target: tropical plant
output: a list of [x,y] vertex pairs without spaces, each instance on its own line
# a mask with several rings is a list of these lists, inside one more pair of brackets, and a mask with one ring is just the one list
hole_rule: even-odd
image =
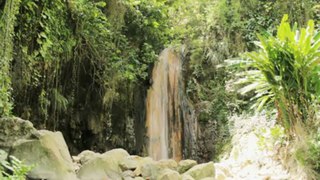
[[269,34],[263,35],[257,35],[260,41],[255,43],[259,48],[259,50],[243,54],[244,60],[236,61],[231,61],[233,65],[237,64],[246,70],[238,74],[239,80],[236,82],[245,86],[238,91],[244,94],[254,91],[255,95],[252,99],[256,101],[253,107],[259,110],[266,104],[274,103],[278,111],[278,120],[285,128],[287,132],[292,135],[296,134],[299,129],[298,127],[313,119],[314,114],[313,103],[319,99],[320,91],[319,71],[320,69],[320,32],[316,33],[312,19],[308,23],[307,28],[298,29],[296,23],[292,28],[288,20],[288,15],[284,15],[275,37]]
[[1,162],[1,164],[4,168],[10,172],[10,173],[7,172],[0,169],[1,170],[0,173],[1,174],[1,173],[6,176],[4,177],[3,177],[0,175],[0,178],[3,180],[25,180],[26,178],[27,173],[31,171],[33,167],[34,166],[30,166],[26,165],[21,161],[15,157],[13,156],[9,156],[10,162],[6,161]]

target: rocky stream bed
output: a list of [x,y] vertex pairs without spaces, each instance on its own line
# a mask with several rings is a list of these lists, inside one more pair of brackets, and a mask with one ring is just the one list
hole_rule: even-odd
[[4,118],[0,120],[0,160],[5,160],[10,155],[14,156],[21,160],[25,163],[34,167],[27,177],[32,180],[44,179],[49,180],[110,180],[141,180],[145,179],[152,180],[214,180],[237,179],[259,180],[280,179],[296,179],[297,176],[292,176],[284,167],[276,157],[272,150],[266,150],[258,147],[258,138],[255,131],[258,127],[272,126],[272,124],[266,124],[264,119],[259,117],[255,117],[251,119],[253,125],[244,127],[246,121],[242,120],[238,120],[234,122],[232,146],[231,153],[226,153],[226,156],[219,162],[210,162],[199,164],[194,160],[182,160],[178,162],[174,160],[170,159],[156,161],[149,157],[142,157],[129,154],[125,149],[115,149],[102,153],[98,153],[87,150],[82,152],[76,156],[71,156],[62,134],[59,132],[53,132],[45,130],[36,130],[30,122],[17,118]]

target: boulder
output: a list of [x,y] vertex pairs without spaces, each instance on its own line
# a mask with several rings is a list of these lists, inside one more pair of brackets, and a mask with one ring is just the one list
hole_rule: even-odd
[[[10,154],[17,158],[21,160],[26,164],[34,167],[28,175],[29,178],[34,179],[59,180],[64,179],[73,180],[77,179],[75,174],[73,165],[72,160],[68,148],[62,135],[60,132],[53,132],[42,130],[37,132],[37,136],[32,139],[24,139],[16,142],[12,147]],[[30,132],[27,129],[24,134],[28,134],[26,131]],[[25,125],[30,128],[32,126]]]
[[191,176],[186,174],[182,174],[182,180],[193,180],[195,179]]
[[227,178],[227,177],[224,172],[220,169],[217,168],[215,172],[215,180],[226,180]]
[[122,149],[114,149],[103,154],[99,154],[94,157],[84,164],[80,169],[77,174],[80,179],[83,180],[90,180],[105,179],[120,180],[122,179],[121,174],[122,173],[121,169],[119,165],[125,158],[129,156],[128,152]]
[[123,177],[122,180],[134,180],[134,178],[132,177]]
[[135,177],[134,180],[146,180],[144,178],[140,177]]
[[157,177],[157,180],[182,180],[182,179],[181,175],[177,172],[173,170],[169,169],[165,169],[161,171]]
[[134,171],[139,166],[143,163],[144,160],[145,159],[139,156],[136,156],[132,155],[127,157],[123,160],[124,161],[120,163],[120,168],[124,171],[128,170],[132,170]]
[[156,177],[163,168],[157,165],[159,164],[155,161],[150,161],[152,162],[147,162],[143,164],[142,163],[141,169],[141,173],[142,177],[146,178],[147,179],[155,179]]
[[223,163],[215,163],[214,165],[215,169],[215,173],[216,179],[224,179],[226,177],[233,177],[232,173],[231,173],[229,168],[227,164]]
[[193,167],[186,172],[184,174],[192,176],[195,180],[199,180],[208,177],[215,177],[215,172],[214,163],[212,162],[207,162],[209,163],[200,164]]
[[79,158],[80,165],[81,163],[82,165],[89,161],[90,160],[94,158],[98,155],[99,155],[99,153],[95,153],[95,152],[88,150],[84,150],[86,151],[82,151],[77,157]]
[[179,173],[183,173],[185,172],[194,166],[198,164],[197,163],[195,160],[181,160],[178,164],[178,168],[177,168]]
[[171,159],[166,159],[158,161],[158,165],[164,168],[173,169],[171,170],[176,170],[178,166],[178,164],[175,160]]
[[15,117],[11,117],[9,118],[1,118],[0,121],[0,148],[5,150],[9,150],[10,147],[13,146],[16,141],[22,139],[26,139],[31,138],[32,134],[36,132],[36,130],[33,126],[33,124],[29,121],[23,120],[19,118]]
[[135,177],[135,173],[133,171],[129,170],[122,172],[122,177],[127,178],[125,177],[130,177],[134,178]]
[[174,160],[170,159],[168,160],[152,161],[144,163],[141,167],[141,173],[142,177],[147,178],[154,179],[158,176],[161,171],[167,168],[167,169],[176,170],[177,166],[177,164]]
[[155,162],[152,158],[148,157],[146,157],[142,158],[139,162],[137,167],[134,171],[135,175],[137,176],[141,176],[142,174],[142,169],[143,165],[148,164]]

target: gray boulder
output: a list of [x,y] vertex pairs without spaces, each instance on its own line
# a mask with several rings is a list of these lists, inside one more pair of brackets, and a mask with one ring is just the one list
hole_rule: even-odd
[[157,177],[157,180],[182,180],[182,179],[181,175],[177,172],[173,170],[169,169],[165,169],[161,171]]
[[90,160],[98,156],[99,154],[100,153],[95,153],[95,152],[88,150],[84,150],[86,151],[83,151],[76,157],[79,158],[79,163],[83,165],[84,164]]
[[73,165],[71,157],[67,146],[61,133],[59,132],[53,132],[42,130],[37,132],[37,136],[33,139],[24,139],[16,142],[12,147],[10,154],[16,157],[21,160],[28,165],[35,166],[28,175],[29,178],[36,179],[58,180],[65,179],[72,180],[76,180],[77,178],[75,174]]
[[195,160],[181,160],[178,164],[178,171],[179,173],[183,173],[185,172],[194,166],[198,164],[197,163]]
[[191,176],[186,174],[182,174],[182,180],[193,180],[195,179]]
[[141,167],[141,173],[142,177],[146,178],[147,179],[156,179],[160,172],[166,169],[176,170],[177,166],[178,166],[176,161],[175,161],[171,159],[167,159],[169,160],[152,161],[144,163]]
[[204,178],[211,177],[215,177],[215,172],[214,163],[212,162],[207,162],[209,163],[200,164],[193,167],[186,172],[184,174],[192,176],[195,180],[200,180]]
[[82,180],[91,180],[104,179],[121,180],[122,176],[121,175],[122,171],[119,165],[125,158],[129,156],[128,152],[122,149],[114,149],[103,154],[99,154],[94,157],[84,164],[79,170],[77,174],[78,178]]
[[0,121],[0,148],[5,150],[9,150],[11,146],[13,146],[16,141],[22,139],[27,139],[31,137],[36,131],[36,130],[33,126],[33,125],[30,121],[26,121],[16,117],[11,117],[9,118],[1,118]]
[[134,171],[135,175],[138,176],[142,176],[142,170],[144,165],[147,164],[153,163],[155,162],[152,158],[148,157],[143,157],[142,159],[138,161],[138,165],[136,169]]
[[134,171],[136,169],[142,164],[145,159],[145,158],[138,156],[132,155],[127,157],[122,161],[124,162],[120,162],[120,166],[123,171],[130,170]]

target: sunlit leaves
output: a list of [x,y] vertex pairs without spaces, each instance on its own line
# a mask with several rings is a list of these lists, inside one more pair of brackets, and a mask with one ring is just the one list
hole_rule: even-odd
[[310,20],[306,28],[296,29],[297,25],[291,27],[288,21],[288,15],[285,15],[282,20],[277,32],[277,36],[258,36],[260,42],[257,44],[260,49],[253,52],[245,53],[244,56],[247,60],[241,62],[243,67],[246,68],[246,72],[240,75],[241,81],[245,86],[239,90],[242,93],[255,92],[255,96],[256,104],[253,106],[259,110],[267,103],[276,103],[279,113],[283,115],[280,120],[290,129],[298,121],[306,121],[309,117],[310,108],[314,100],[318,103],[320,96],[319,92],[320,80],[319,72],[320,66],[320,61],[318,41],[318,35],[315,31],[314,26],[314,22]]

